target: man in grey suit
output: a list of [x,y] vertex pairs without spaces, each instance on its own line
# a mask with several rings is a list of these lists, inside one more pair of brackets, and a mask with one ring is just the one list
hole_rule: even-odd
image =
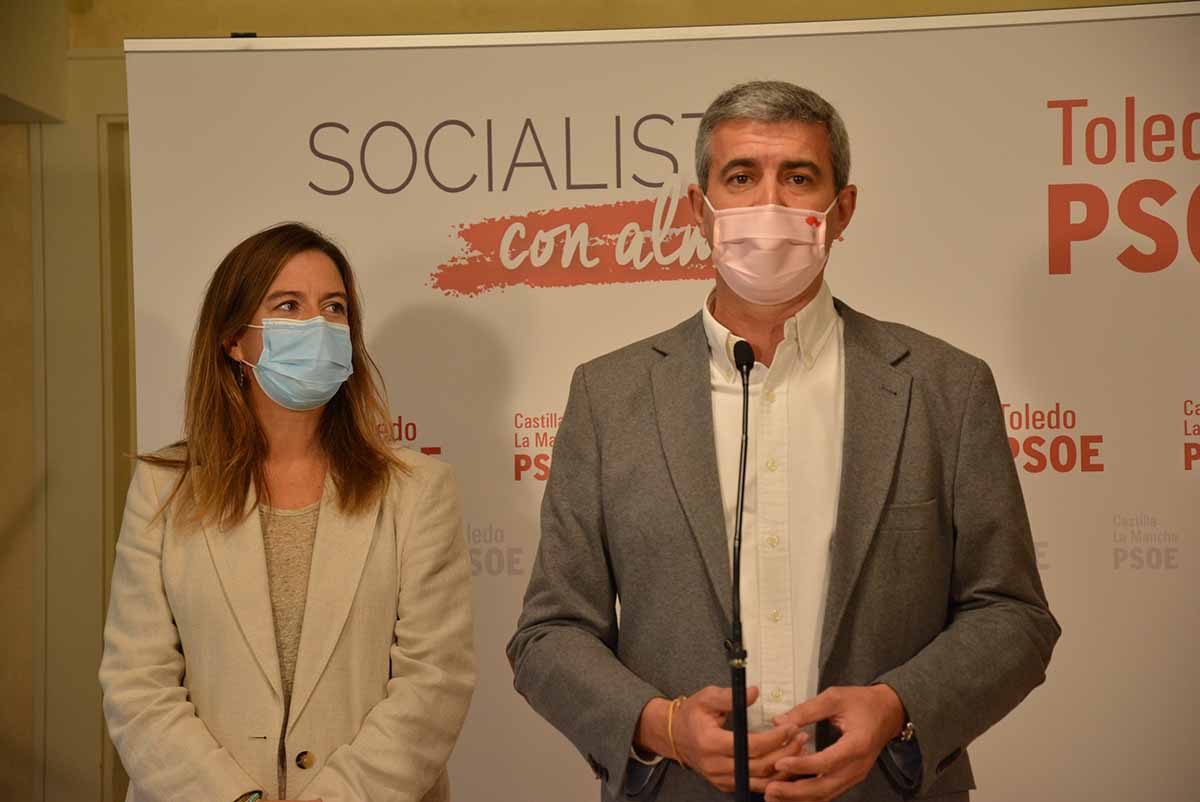
[[518,628],[508,647],[518,692],[583,753],[602,783],[601,799],[718,800],[733,788],[733,740],[725,722],[732,706],[725,641],[730,632],[731,561],[742,395],[731,347],[740,339],[753,346],[741,599],[748,651],[751,788],[769,800],[896,800],[917,797],[962,802],[974,785],[966,747],[1040,684],[1060,630],[1048,609],[994,381],[986,363],[910,327],[874,320],[833,299],[823,279],[829,248],[849,223],[855,208],[847,133],[835,109],[810,90],[780,82],[754,82],[729,89],[711,104],[700,124],[696,147],[697,183],[689,188],[690,208],[713,247],[717,283],[701,312],[673,328],[587,363],[575,370],[542,507],[542,536]]

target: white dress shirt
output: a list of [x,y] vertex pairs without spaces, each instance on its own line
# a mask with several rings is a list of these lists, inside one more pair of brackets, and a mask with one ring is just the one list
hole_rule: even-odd
[[[752,731],[772,728],[772,720],[817,692],[819,648],[828,579],[829,553],[838,507],[843,444],[845,375],[843,323],[836,312],[830,290],[824,283],[816,297],[787,322],[770,367],[757,361],[750,374],[749,429],[743,525],[741,595],[744,641],[748,653],[747,685],[760,687],[759,700],[749,708],[748,722]],[[709,346],[714,434],[720,484],[731,556],[735,523],[743,389],[733,361],[733,346],[739,339],[712,316],[709,298],[702,315]]]

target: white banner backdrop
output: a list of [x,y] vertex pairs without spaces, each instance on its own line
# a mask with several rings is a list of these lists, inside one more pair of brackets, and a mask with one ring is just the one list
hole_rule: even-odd
[[310,222],[343,244],[362,281],[368,341],[389,385],[394,437],[448,459],[459,471],[473,565],[481,681],[451,768],[456,800],[543,802],[596,798],[595,781],[583,760],[515,694],[505,656],[538,540],[538,507],[571,370],[577,363],[671,325],[698,310],[711,284],[706,250],[673,200],[690,180],[697,117],[719,91],[741,80],[778,77],[815,88],[841,109],[851,135],[860,209],[826,272],[836,295],[869,314],[915,325],[989,360],[999,381],[1051,604],[1065,630],[1045,685],[973,747],[980,800],[1195,800],[1198,792],[1200,556],[1200,382],[1194,326],[1200,282],[1200,3],[1118,9],[807,25],[460,37],[128,42],[132,148],[139,445],[150,450],[178,438],[189,341],[205,284],[222,256],[242,237],[285,218]]

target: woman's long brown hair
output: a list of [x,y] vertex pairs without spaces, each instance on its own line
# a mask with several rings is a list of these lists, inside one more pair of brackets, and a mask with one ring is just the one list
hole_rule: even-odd
[[185,440],[160,453],[138,455],[142,461],[179,470],[178,480],[159,513],[173,507],[182,523],[213,523],[226,530],[245,518],[252,487],[260,501],[269,504],[265,479],[266,437],[248,399],[249,379],[239,385],[240,366],[227,355],[226,345],[236,340],[253,317],[278,274],[290,258],[307,251],[320,251],[332,260],[341,275],[347,294],[347,315],[353,350],[353,373],[323,409],[318,436],[336,490],[338,507],[350,514],[366,510],[385,492],[392,468],[407,469],[386,443],[388,414],[380,371],[368,353],[363,339],[361,307],[352,270],[342,251],[318,231],[298,223],[284,223],[250,236],[235,247],[221,262],[208,286],[194,336],[186,389]]

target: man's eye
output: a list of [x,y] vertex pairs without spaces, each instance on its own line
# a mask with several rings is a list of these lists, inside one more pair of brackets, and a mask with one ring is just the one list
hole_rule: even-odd
[[803,175],[793,175],[788,178],[794,184],[798,185],[802,185],[809,182],[808,176]]
[[731,181],[736,184],[744,184],[748,183],[750,179],[747,175],[743,174],[739,174],[731,177]]

